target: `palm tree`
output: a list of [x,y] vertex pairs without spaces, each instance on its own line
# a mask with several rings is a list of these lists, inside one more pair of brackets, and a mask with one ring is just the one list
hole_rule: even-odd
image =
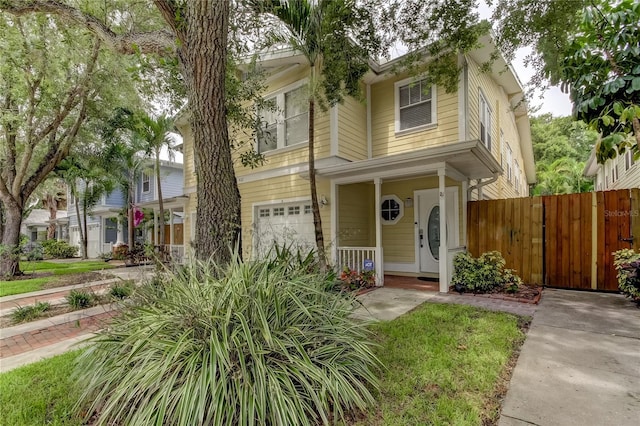
[[165,222],[160,167],[160,154],[163,147],[166,147],[171,157],[173,150],[173,138],[169,135],[174,128],[174,123],[172,118],[162,115],[155,119],[143,112],[135,114],[137,117],[136,123],[132,130],[142,139],[144,148],[148,155],[152,155],[154,159],[154,168],[158,197],[160,215],[159,216],[159,240],[158,245],[164,250],[165,233]]
[[314,146],[314,130],[316,102],[323,108],[342,102],[345,95],[361,98],[360,80],[368,70],[368,61],[370,50],[377,45],[373,31],[369,28],[360,28],[361,21],[355,0],[249,0],[255,10],[276,18],[274,34],[276,41],[285,42],[304,55],[310,67],[310,77],[308,87],[308,111],[309,115],[308,134],[308,162],[312,208],[316,245],[321,269],[325,271],[327,263],[316,186]]

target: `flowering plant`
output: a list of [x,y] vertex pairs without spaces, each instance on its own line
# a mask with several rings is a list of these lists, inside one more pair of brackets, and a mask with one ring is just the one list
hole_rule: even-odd
[[342,283],[342,289],[351,291],[356,290],[363,288],[369,288],[375,285],[375,271],[360,271],[352,270],[348,267],[344,267],[344,268],[340,274],[339,278]]

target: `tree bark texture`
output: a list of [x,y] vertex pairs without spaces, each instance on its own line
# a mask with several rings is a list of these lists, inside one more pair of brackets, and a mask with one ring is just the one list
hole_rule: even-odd
[[230,250],[238,239],[240,228],[240,196],[234,171],[228,135],[225,101],[225,83],[229,5],[229,0],[203,0],[195,2],[187,2],[185,21],[186,28],[185,43],[179,47],[179,54],[187,88],[191,115],[190,123],[193,130],[198,202],[196,221],[195,253],[197,258],[206,259],[213,257],[217,262],[225,263],[229,261],[231,256]]
[[5,199],[3,196],[5,226],[2,238],[2,245],[0,248],[0,277],[8,277],[20,274],[19,263],[19,249],[20,229],[22,221],[22,208],[11,198]]
[[327,268],[327,264],[322,226],[316,187],[314,143],[315,111],[315,101],[312,95],[309,101],[309,128],[308,126],[309,154],[308,164],[309,170],[310,188],[314,226],[314,230],[320,270],[324,272]]
[[[47,208],[49,211],[49,218],[51,222],[57,218],[57,201],[56,197],[48,193],[46,197]],[[56,225],[55,223],[49,223],[47,230],[47,239],[52,239],[55,237]]]

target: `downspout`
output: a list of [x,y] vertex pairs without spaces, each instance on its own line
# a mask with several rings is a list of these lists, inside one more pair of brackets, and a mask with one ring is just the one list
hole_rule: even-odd
[[495,172],[492,177],[486,180],[479,179],[475,185],[471,186],[467,189],[467,193],[468,199],[471,199],[471,194],[473,190],[480,190],[485,186],[492,183],[496,182],[500,175],[500,173]]

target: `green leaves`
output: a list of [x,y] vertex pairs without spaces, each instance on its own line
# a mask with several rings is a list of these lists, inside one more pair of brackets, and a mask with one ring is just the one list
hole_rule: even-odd
[[97,337],[80,360],[76,377],[84,389],[81,399],[87,415],[98,414],[97,424],[250,425],[276,424],[297,425],[329,424],[344,418],[347,412],[365,409],[374,402],[371,392],[377,385],[376,370],[381,366],[372,351],[371,336],[365,324],[351,320],[352,300],[337,293],[326,292],[325,277],[308,272],[306,262],[298,266],[283,259],[273,262],[242,263],[236,258],[225,268],[210,264],[193,264],[175,273],[167,272],[159,275],[134,295],[133,302],[111,326]]

